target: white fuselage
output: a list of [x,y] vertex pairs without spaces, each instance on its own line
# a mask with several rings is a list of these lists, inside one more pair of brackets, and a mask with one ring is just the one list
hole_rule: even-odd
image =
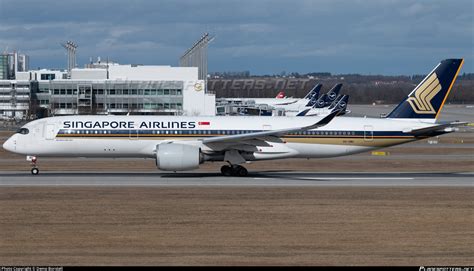
[[403,143],[419,139],[402,131],[432,126],[433,124],[416,121],[346,117],[337,117],[325,126],[314,130],[282,136],[280,141],[269,139],[266,143],[246,146],[246,142],[229,144],[204,144],[199,139],[211,137],[250,133],[265,130],[274,130],[311,125],[321,119],[321,117],[261,117],[257,116],[229,117],[141,116],[65,116],[35,120],[25,125],[29,134],[15,134],[4,144],[4,148],[15,153],[41,157],[47,156],[60,157],[155,157],[156,145],[167,142],[178,142],[198,146],[210,161],[222,161],[223,157],[222,151],[234,148],[247,151],[242,155],[248,160],[262,160],[297,157],[312,158],[342,156]]

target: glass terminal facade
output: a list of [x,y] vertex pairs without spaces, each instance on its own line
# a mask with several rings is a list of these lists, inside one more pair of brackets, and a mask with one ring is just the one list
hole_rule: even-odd
[[36,90],[32,89],[32,93],[35,93],[35,99],[39,108],[49,109],[49,115],[90,114],[136,114],[147,115],[145,114],[177,115],[182,114],[183,108],[183,81],[128,81],[106,80],[97,81],[61,80],[51,80],[53,81],[39,82]]

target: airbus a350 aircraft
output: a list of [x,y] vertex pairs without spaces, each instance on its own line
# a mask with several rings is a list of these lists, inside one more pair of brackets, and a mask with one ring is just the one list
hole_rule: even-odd
[[[206,161],[226,161],[229,165],[222,166],[221,170],[224,175],[246,176],[248,171],[240,165],[250,161],[289,158],[318,158],[348,155],[404,143],[452,132],[455,126],[465,124],[460,122],[444,123],[435,123],[462,65],[463,59],[447,59],[438,64],[418,86],[385,118],[334,117],[340,112],[336,111],[325,117],[289,117],[229,116],[207,117],[163,116],[75,116],[53,117],[35,120],[27,124],[5,142],[3,147],[9,151],[30,156],[34,164],[37,157],[132,157],[155,158],[157,167],[162,170],[172,171],[193,170]],[[39,170],[35,165],[31,172],[38,175]]]

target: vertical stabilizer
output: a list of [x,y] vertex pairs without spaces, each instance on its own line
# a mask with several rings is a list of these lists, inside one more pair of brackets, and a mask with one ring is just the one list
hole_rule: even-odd
[[447,59],[440,62],[415,88],[408,96],[405,100],[400,103],[392,112],[387,115],[387,118],[408,119],[422,119],[426,121],[434,122],[437,118],[443,106],[461,68],[463,63],[463,59]]

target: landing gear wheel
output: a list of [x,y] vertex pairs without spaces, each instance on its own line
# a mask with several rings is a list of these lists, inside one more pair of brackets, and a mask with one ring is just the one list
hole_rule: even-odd
[[31,172],[33,175],[38,175],[39,171],[39,169],[37,168],[33,168],[32,167]]
[[241,177],[246,177],[248,174],[248,172],[246,168],[241,166],[238,166],[235,170],[235,174],[233,175]]
[[227,165],[225,165],[221,167],[221,173],[225,176],[233,176],[244,177],[248,175],[248,172],[246,168],[239,165],[235,165],[231,166]]
[[225,176],[229,176],[233,175],[232,168],[230,166],[226,165],[225,165],[221,167],[221,173]]

